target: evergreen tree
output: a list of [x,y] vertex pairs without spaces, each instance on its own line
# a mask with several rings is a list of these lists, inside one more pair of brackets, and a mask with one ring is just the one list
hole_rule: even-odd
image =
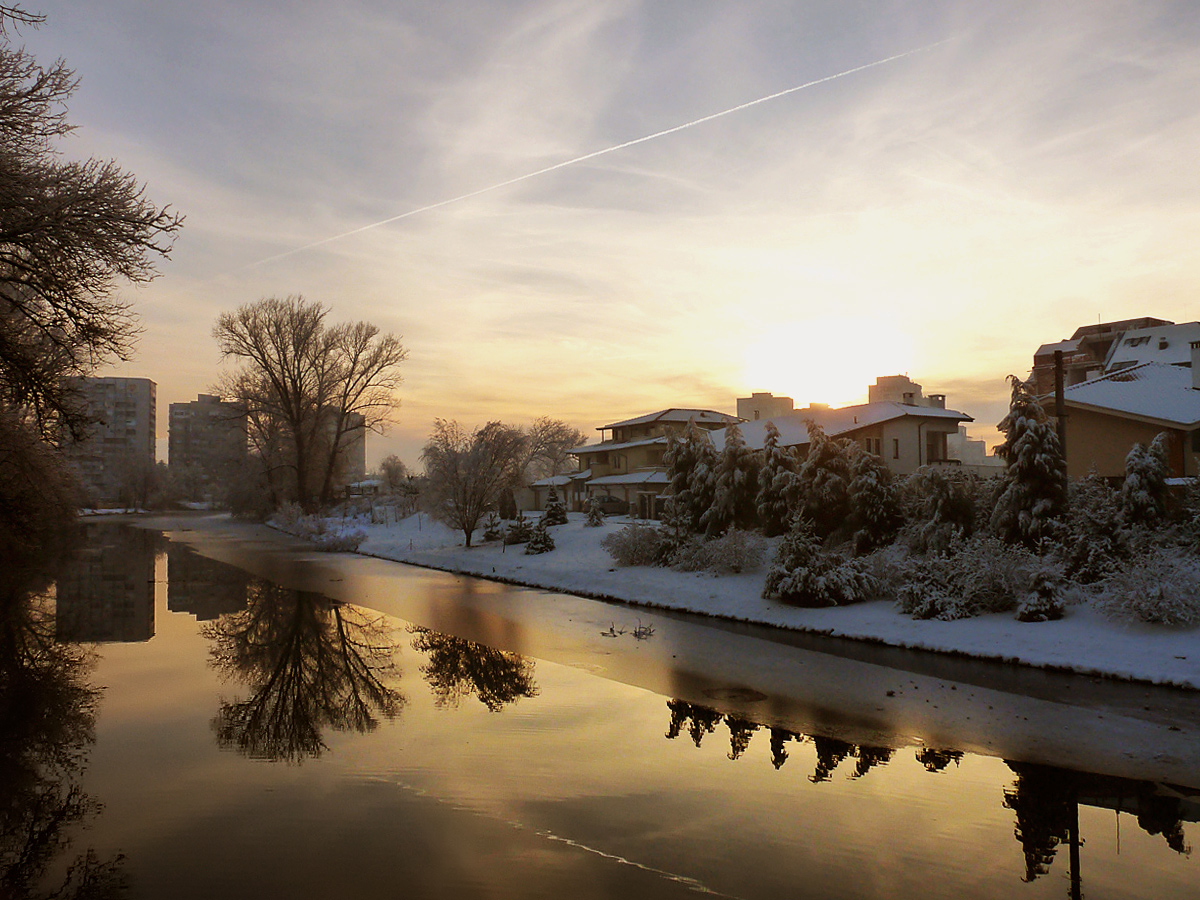
[[526,544],[525,555],[535,555],[545,553],[555,549],[555,544],[549,532],[546,520],[543,515],[534,528]]
[[599,501],[594,496],[588,500],[585,525],[591,527],[601,527],[604,523],[605,517],[600,507]]
[[1121,490],[1121,508],[1126,521],[1135,524],[1153,524],[1162,518],[1166,511],[1167,489],[1166,480],[1169,474],[1168,447],[1170,436],[1168,432],[1161,432],[1153,440],[1148,449],[1139,443],[1134,444],[1125,460],[1126,477]]
[[1002,488],[991,518],[992,526],[1000,538],[1010,543],[1022,543],[1032,548],[1044,538],[1053,537],[1068,506],[1068,485],[1065,460],[1055,428],[1036,399],[1017,376],[1008,376],[1012,386],[1010,412],[997,426],[1006,436],[1006,440],[996,451],[1007,463]]
[[843,525],[849,513],[849,485],[850,475],[848,442],[829,438],[817,423],[809,421],[807,425],[809,440],[808,452],[800,466],[788,498],[790,507],[801,517],[810,521],[818,538],[826,538]]
[[856,561],[845,562],[822,552],[819,541],[810,522],[797,516],[779,547],[775,559],[765,581],[763,597],[793,605],[807,607],[840,606],[865,600],[875,586],[872,578],[860,568]]
[[548,526],[553,526],[566,524],[568,520],[566,510],[553,485],[549,487],[545,508],[541,519]]
[[758,492],[756,497],[757,513],[765,536],[773,537],[787,532],[789,517],[787,494],[797,468],[796,457],[789,451],[778,446],[779,432],[772,421],[767,421],[762,464],[758,477]]
[[702,513],[700,523],[707,537],[718,537],[730,528],[748,529],[755,524],[757,483],[757,462],[754,452],[747,447],[735,422],[725,429],[725,443],[713,473],[712,504]]
[[902,522],[899,494],[891,472],[881,458],[858,447],[852,454],[850,469],[851,480],[848,488],[851,523],[855,530],[854,539],[855,552],[864,553],[886,544],[894,537]]
[[[688,531],[694,533],[700,531],[700,518],[708,507],[706,483],[714,452],[707,436],[690,420],[684,432],[680,437],[669,436],[667,449],[664,458],[678,524]],[[697,469],[703,461],[706,467],[704,472],[698,476]]]

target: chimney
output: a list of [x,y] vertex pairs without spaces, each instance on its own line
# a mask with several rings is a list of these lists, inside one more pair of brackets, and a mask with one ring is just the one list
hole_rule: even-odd
[[1200,390],[1200,341],[1190,341],[1191,355],[1191,362],[1192,384],[1193,389]]
[[946,395],[942,394],[930,394],[928,397],[928,406],[932,408],[945,409],[946,399]]

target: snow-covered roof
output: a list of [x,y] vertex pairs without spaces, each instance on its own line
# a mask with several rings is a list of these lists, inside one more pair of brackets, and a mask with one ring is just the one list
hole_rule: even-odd
[[602,431],[622,427],[659,422],[669,422],[686,423],[693,419],[699,424],[727,424],[740,421],[739,417],[713,410],[704,409],[670,408],[638,417],[605,425],[597,429]]
[[1061,351],[1065,354],[1076,352],[1079,348],[1081,341],[1080,339],[1070,339],[1052,343],[1044,344],[1040,346],[1034,354],[1035,358],[1052,354],[1057,351]]
[[1200,391],[1192,387],[1193,374],[1190,368],[1153,362],[1148,362],[1110,373],[1065,389],[1064,398],[1067,404],[1165,424],[1192,428],[1200,423]]
[[1200,341],[1200,321],[1187,323],[1161,325],[1127,331],[1113,344],[1105,361],[1105,373],[1142,363],[1153,362],[1174,365],[1190,365],[1191,359],[1190,342]]
[[599,477],[588,482],[588,487],[614,485],[641,485],[645,484],[660,485],[665,485],[669,483],[668,475],[661,470],[653,469],[647,469],[624,474]]
[[575,475],[572,473],[546,477],[530,483],[530,487],[538,487],[563,486],[569,484]]
[[589,453],[607,452],[613,450],[622,450],[631,448],[658,444],[665,445],[667,441],[666,436],[656,436],[649,438],[645,438],[632,441],[616,442],[612,441],[583,445],[572,449],[566,452],[575,455],[585,455]]
[[[959,411],[932,407],[906,405],[895,401],[876,401],[876,402],[834,409],[803,409],[787,415],[741,424],[739,428],[747,447],[753,450],[760,450],[764,447],[767,422],[773,422],[780,433],[779,446],[803,446],[808,444],[807,421],[811,419],[821,426],[827,435],[832,437],[908,416],[948,420],[956,422],[973,421],[972,417]],[[718,452],[724,448],[725,429],[709,434]]]

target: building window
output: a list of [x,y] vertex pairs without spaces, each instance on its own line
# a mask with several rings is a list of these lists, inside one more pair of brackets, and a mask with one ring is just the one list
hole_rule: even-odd
[[900,442],[898,438],[893,438],[893,459],[900,459]]

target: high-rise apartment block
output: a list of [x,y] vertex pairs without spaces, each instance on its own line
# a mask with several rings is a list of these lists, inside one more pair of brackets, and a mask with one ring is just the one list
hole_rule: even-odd
[[85,439],[64,445],[64,453],[80,478],[85,494],[85,502],[93,506],[134,506],[145,501],[155,461],[156,417],[156,383],[145,378],[107,377],[82,377],[69,382],[78,393],[82,409],[91,423]]
[[211,486],[227,478],[247,462],[247,415],[245,409],[238,404],[221,400],[218,396],[200,394],[195,401],[169,404],[169,461],[173,472],[181,472],[189,468],[193,469],[205,483]]

